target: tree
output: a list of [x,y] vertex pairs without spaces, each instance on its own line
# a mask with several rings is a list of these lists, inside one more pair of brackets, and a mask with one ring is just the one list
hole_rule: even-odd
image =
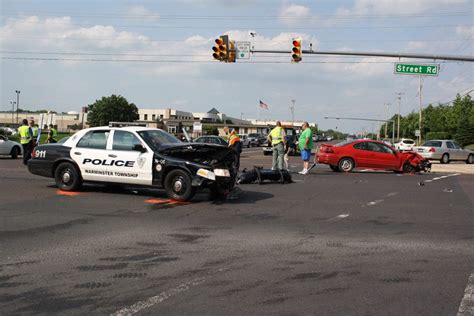
[[458,98],[455,102],[454,108],[458,111],[458,116],[459,118],[455,137],[458,142],[463,146],[469,145],[474,143],[474,124],[471,123],[472,114],[474,113],[474,102],[469,95],[462,99]]
[[139,118],[138,109],[135,104],[129,102],[123,97],[119,95],[112,95],[109,97],[102,97],[102,99],[96,101],[95,103],[88,105],[88,122],[90,126],[101,126],[108,125],[110,121],[125,122],[133,122]]
[[206,135],[214,135],[218,136],[219,134],[218,128],[214,126],[203,126],[203,131],[204,131]]

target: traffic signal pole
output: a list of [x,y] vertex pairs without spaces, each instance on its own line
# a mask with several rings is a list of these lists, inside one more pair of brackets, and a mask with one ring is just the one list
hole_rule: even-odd
[[[423,59],[444,60],[461,61],[474,62],[474,57],[472,56],[441,55],[423,54],[397,53],[366,52],[334,51],[325,51],[303,50],[302,53],[304,55],[332,55],[355,56],[380,57],[406,58]],[[251,50],[251,53],[256,53],[291,54],[291,51],[283,50]]]

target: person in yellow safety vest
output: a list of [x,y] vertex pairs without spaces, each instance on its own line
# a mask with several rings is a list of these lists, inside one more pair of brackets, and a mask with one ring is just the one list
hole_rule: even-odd
[[30,120],[30,121],[29,125],[32,131],[32,145],[35,146],[36,144],[37,139],[38,135],[38,128],[35,124],[34,120]]
[[286,142],[285,138],[286,136],[285,131],[282,127],[280,121],[276,121],[276,127],[269,133],[268,139],[271,143],[273,150],[272,170],[283,170],[283,163],[285,147],[285,142]]
[[239,170],[240,166],[240,157],[242,150],[242,145],[241,140],[239,136],[236,132],[235,129],[231,129],[228,139],[228,147],[234,150],[236,157],[235,166],[237,171]]
[[55,129],[53,124],[50,124],[49,127],[49,131],[47,141],[47,143],[56,143],[57,141],[58,133],[56,129]]
[[31,158],[32,142],[32,140],[33,136],[31,128],[28,126],[28,122],[26,118],[22,120],[22,124],[23,125],[18,128],[18,132],[20,137],[20,142],[23,148],[23,164],[27,166],[27,161]]

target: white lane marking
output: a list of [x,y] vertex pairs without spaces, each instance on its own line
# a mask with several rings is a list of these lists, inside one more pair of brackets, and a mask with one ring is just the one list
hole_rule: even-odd
[[123,308],[115,313],[111,314],[111,316],[121,316],[134,314],[144,309],[150,308],[154,305],[159,304],[171,297],[176,295],[182,292],[189,290],[190,288],[200,284],[206,280],[203,278],[196,278],[196,279],[183,283],[167,291],[162,292],[157,295],[136,303],[128,307]]
[[442,176],[436,177],[430,180],[425,180],[422,182],[428,183],[439,180],[444,179],[451,177],[457,176],[461,175],[458,173],[453,173],[455,174],[450,174]]
[[474,273],[471,273],[465,290],[463,298],[461,301],[458,311],[457,316],[461,316],[474,315]]
[[386,197],[390,197],[398,195],[398,192],[390,192],[392,193],[388,193],[386,196]]
[[340,220],[346,218],[350,216],[350,214],[341,214],[337,216],[329,219],[326,221],[335,221]]
[[372,206],[380,203],[384,201],[385,200],[382,199],[378,200],[372,201],[366,204],[368,206]]
[[[203,277],[199,277],[187,282],[185,282],[177,286],[166,291],[162,292],[157,295],[144,300],[138,302],[130,306],[125,307],[114,313],[110,316],[120,316],[131,315],[136,313],[140,311],[161,303],[170,298],[176,295],[202,283],[207,279]],[[224,271],[224,269],[219,269],[216,271],[208,273],[210,275],[215,273]]]

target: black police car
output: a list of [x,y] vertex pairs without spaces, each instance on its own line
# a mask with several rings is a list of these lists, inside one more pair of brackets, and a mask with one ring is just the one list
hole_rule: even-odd
[[232,150],[219,145],[196,143],[184,143],[175,137],[162,130],[143,127],[96,127],[79,131],[61,144],[47,144],[37,146],[33,152],[33,157],[28,163],[28,168],[31,173],[42,176],[54,178],[59,189],[66,191],[78,190],[83,182],[100,182],[163,187],[170,198],[180,201],[185,201],[191,199],[195,193],[197,188],[210,187],[214,193],[227,194],[233,187],[236,180],[237,171],[234,167],[235,154]]

